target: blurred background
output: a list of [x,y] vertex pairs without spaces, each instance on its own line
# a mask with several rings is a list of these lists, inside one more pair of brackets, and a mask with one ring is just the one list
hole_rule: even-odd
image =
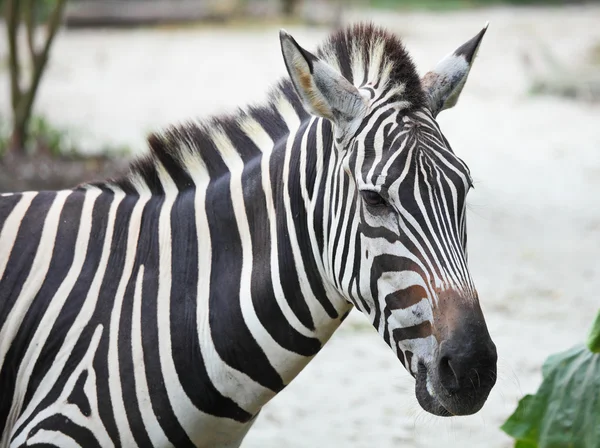
[[470,265],[499,358],[499,380],[483,410],[475,416],[449,419],[436,418],[420,410],[414,395],[414,382],[362,315],[354,311],[324,349],[296,380],[266,407],[244,443],[243,448],[339,446],[348,447],[508,447],[514,444],[499,428],[524,394],[535,391],[541,380],[541,365],[548,355],[583,341],[600,303],[600,2],[463,0],[378,0],[349,2],[320,0],[0,0],[4,18],[0,27],[0,191],[70,187],[82,181],[112,176],[125,168],[130,158],[146,151],[145,135],[174,123],[222,112],[264,99],[268,89],[286,72],[279,50],[278,30],[284,26],[306,49],[314,49],[335,27],[366,19],[400,34],[422,74],[490,22],[490,27],[457,107],[439,114],[440,125],[457,154],[469,164],[476,188],[469,196],[469,239]]

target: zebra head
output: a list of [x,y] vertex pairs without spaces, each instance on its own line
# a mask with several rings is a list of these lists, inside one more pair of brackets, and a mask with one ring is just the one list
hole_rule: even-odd
[[315,219],[323,229],[323,274],[341,295],[368,316],[376,328],[416,380],[416,397],[427,412],[442,416],[472,414],[482,407],[495,382],[497,354],[487,328],[467,265],[465,203],[472,181],[466,164],[455,155],[435,120],[440,111],[454,106],[461,92],[486,29],[448,55],[420,80],[411,60],[398,39],[384,30],[368,25],[360,25],[335,33],[315,55],[306,51],[287,33],[281,32],[282,51],[288,72],[305,109],[332,132],[332,160],[324,167],[322,210],[317,210]]

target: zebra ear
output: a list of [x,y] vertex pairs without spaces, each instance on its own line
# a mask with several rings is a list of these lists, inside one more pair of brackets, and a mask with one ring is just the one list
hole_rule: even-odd
[[280,30],[280,39],[283,57],[293,84],[305,108],[311,114],[328,119],[340,126],[345,126],[358,117],[363,115],[366,109],[366,101],[360,94],[356,87],[329,65],[298,45],[294,38],[285,31]]
[[485,27],[474,37],[462,45],[452,53],[441,60],[436,66],[433,71],[428,72],[422,79],[422,85],[427,97],[429,107],[434,117],[441,111],[452,107],[456,104],[464,86],[481,42],[484,35],[488,27],[488,22]]

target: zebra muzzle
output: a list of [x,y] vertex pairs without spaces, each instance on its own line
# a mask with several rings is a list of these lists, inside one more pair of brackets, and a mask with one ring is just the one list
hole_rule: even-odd
[[435,415],[444,416],[473,414],[481,409],[496,381],[496,371],[497,355],[496,348],[491,339],[480,308],[478,304],[464,308],[451,324],[445,327],[443,332],[437,335],[440,342],[436,355],[430,363],[419,362],[416,378],[416,396],[423,409]]

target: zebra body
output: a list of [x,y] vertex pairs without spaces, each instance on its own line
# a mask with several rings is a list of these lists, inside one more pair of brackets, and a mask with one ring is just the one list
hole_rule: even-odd
[[[204,123],[192,123],[149,137],[150,155],[133,163],[128,176],[65,191],[6,194],[0,200],[0,447],[29,446],[238,446],[262,407],[289,383],[322,347],[354,305],[364,312],[417,381],[416,395],[427,410],[439,414],[475,412],[482,405],[494,382],[480,380],[480,391],[461,393],[463,379],[455,352],[438,361],[445,348],[457,346],[447,334],[478,331],[482,342],[469,343],[478,358],[489,359],[490,343],[466,264],[464,202],[470,179],[466,166],[453,154],[434,120],[436,112],[455,103],[483,33],[460,48],[448,73],[447,61],[420,81],[399,40],[381,29],[362,25],[337,32],[315,56],[300,48],[290,36],[282,32],[282,51],[291,79],[276,86],[267,104]],[[444,364],[455,373],[457,384],[448,386]],[[453,323],[469,318],[464,326],[441,321],[443,315],[454,315]]]

